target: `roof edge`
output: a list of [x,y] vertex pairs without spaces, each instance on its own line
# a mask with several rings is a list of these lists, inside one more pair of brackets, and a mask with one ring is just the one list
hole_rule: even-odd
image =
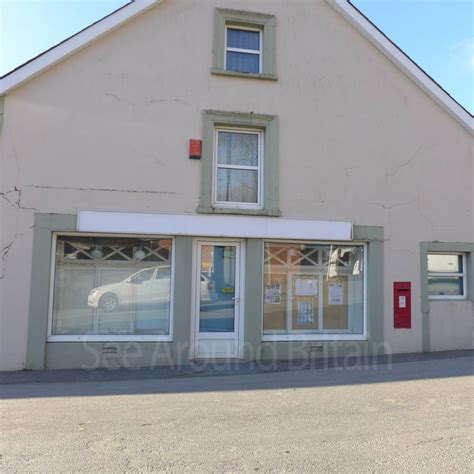
[[68,38],[16,68],[0,78],[0,96],[4,95],[14,89],[50,68],[61,61],[87,46],[94,41],[104,36],[122,25],[132,19],[164,1],[165,0],[132,0],[131,2],[123,6]]
[[325,1],[350,23],[371,43],[389,59],[422,89],[469,132],[474,136],[474,117],[454,99],[432,78],[380,30],[348,0],[327,0]]

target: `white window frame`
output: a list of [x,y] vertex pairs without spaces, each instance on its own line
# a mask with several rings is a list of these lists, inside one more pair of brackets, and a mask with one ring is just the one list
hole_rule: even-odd
[[56,272],[56,254],[57,240],[58,236],[64,237],[133,237],[129,234],[100,233],[54,232],[52,240],[52,246],[50,268],[50,281],[48,311],[48,319],[47,342],[173,342],[174,312],[174,296],[175,274],[175,239],[173,236],[159,235],[134,235],[133,238],[152,239],[150,238],[163,239],[169,239],[172,241],[171,262],[171,277],[170,300],[169,334],[165,335],[90,335],[56,335],[52,334],[53,320],[54,292]]
[[263,246],[267,243],[284,243],[305,244],[330,245],[341,245],[346,246],[351,245],[363,247],[364,251],[363,300],[363,332],[360,334],[346,333],[338,333],[334,332],[330,333],[320,332],[309,333],[305,332],[296,332],[269,334],[264,334],[264,306],[265,264],[265,258],[262,259],[262,288],[261,311],[262,316],[261,335],[262,342],[308,341],[364,341],[368,340],[368,310],[367,306],[368,302],[368,291],[367,287],[368,277],[368,273],[367,242],[355,241],[314,241],[283,239],[264,239]]
[[[430,272],[428,269],[427,272],[428,296],[429,300],[467,300],[467,285],[466,254],[461,252],[439,252],[427,251],[427,259],[429,255],[454,255],[462,257],[462,272],[453,273],[451,272]],[[429,295],[429,277],[461,277],[463,282],[462,291],[462,295]]]
[[[263,209],[263,197],[264,175],[263,171],[264,161],[264,130],[233,127],[215,127],[214,134],[213,172],[213,205],[216,207],[238,209]],[[217,177],[218,169],[230,169],[258,171],[257,184],[257,203],[238,202],[230,201],[217,201]],[[244,133],[257,135],[258,139],[258,166],[229,165],[218,163],[218,146],[219,132],[236,133]]]
[[[225,59],[224,57],[225,70],[246,74],[245,72],[239,71],[235,71],[228,69],[227,64],[227,51],[241,53],[259,55],[259,63],[258,72],[254,73],[247,73],[250,74],[262,74],[262,46],[263,30],[258,28],[247,27],[229,24],[225,26]],[[233,29],[237,30],[259,32],[259,50],[251,50],[239,48],[228,47],[227,42],[228,33],[228,29]]]

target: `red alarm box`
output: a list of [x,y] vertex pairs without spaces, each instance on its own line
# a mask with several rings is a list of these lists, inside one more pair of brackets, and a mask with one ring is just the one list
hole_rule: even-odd
[[197,139],[190,139],[189,142],[189,158],[192,159],[201,159],[202,151],[202,141]]
[[411,328],[411,282],[394,282],[393,287],[394,309],[394,328]]

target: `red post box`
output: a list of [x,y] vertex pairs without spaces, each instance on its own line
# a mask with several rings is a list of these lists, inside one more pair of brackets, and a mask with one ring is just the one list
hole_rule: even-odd
[[411,328],[411,282],[394,282],[393,286],[394,302],[394,328]]

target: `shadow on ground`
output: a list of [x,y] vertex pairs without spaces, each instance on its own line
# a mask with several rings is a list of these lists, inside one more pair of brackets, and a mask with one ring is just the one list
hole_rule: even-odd
[[474,374],[474,351],[457,351],[431,354],[408,354],[362,359],[340,359],[282,362],[270,364],[244,363],[199,364],[176,368],[97,370],[92,371],[80,370],[63,370],[32,372],[5,372],[1,374],[0,396],[4,399],[49,397],[94,396],[223,391],[246,390],[291,389],[310,387],[365,384],[469,376]]

